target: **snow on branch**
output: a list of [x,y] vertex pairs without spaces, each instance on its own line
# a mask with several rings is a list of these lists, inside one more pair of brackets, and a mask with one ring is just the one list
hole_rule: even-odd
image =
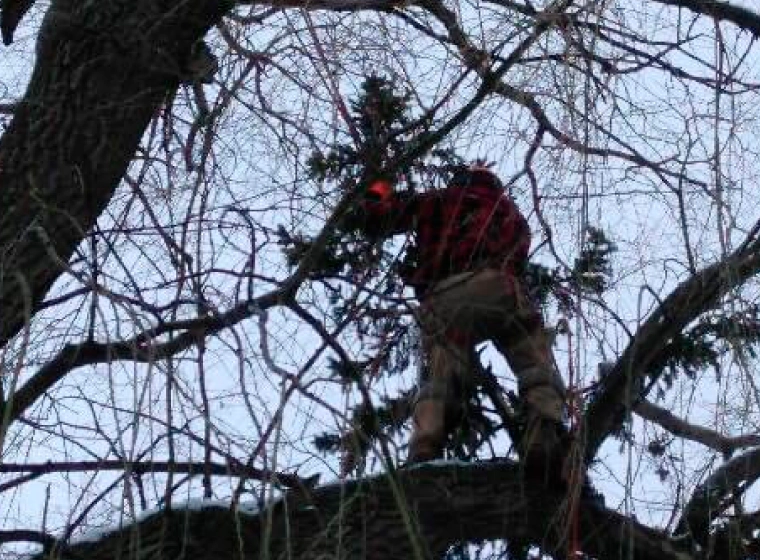
[[[684,533],[688,531],[702,546],[707,545],[711,523],[734,504],[736,496],[741,494],[760,478],[760,448],[755,448],[730,460],[718,468],[698,486],[684,509],[684,514],[678,525],[677,533]],[[733,499],[728,499],[733,495]]]
[[[509,541],[542,543],[546,551],[564,556],[568,526],[568,495],[524,482],[517,464],[510,462],[469,464],[440,462],[368,478],[316,488],[312,491],[290,492],[261,511],[227,508],[217,502],[150,514],[131,525],[89,538],[53,552],[56,557],[86,560],[103,560],[117,557],[153,560],[188,558],[199,560],[226,558],[257,559],[263,557],[299,560],[340,557],[349,560],[396,560],[400,558],[438,558],[463,535],[476,540],[505,539]],[[689,560],[694,558],[662,533],[608,509],[592,497],[580,501],[580,530],[583,551],[600,560],[624,557],[633,560]]]

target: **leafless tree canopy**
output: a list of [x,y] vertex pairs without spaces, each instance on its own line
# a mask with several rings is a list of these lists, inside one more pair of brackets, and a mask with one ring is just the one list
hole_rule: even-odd
[[[198,0],[0,1],[0,25],[5,43],[0,60],[0,507],[0,550],[9,557],[30,551],[54,558],[498,558],[564,557],[660,559],[755,558],[760,554],[760,393],[754,377],[760,336],[760,151],[760,11],[739,0],[420,0],[402,3],[385,0],[244,1]],[[491,160],[531,224],[534,262],[558,278],[576,276],[592,232],[603,232],[611,250],[595,290],[556,287],[543,306],[559,367],[573,391],[576,473],[587,467],[590,484],[559,490],[526,486],[507,435],[519,417],[509,396],[515,378],[486,348],[481,348],[476,417],[495,429],[473,428],[452,449],[463,461],[404,470],[410,397],[419,363],[413,316],[415,300],[393,273],[405,241],[366,245],[344,263],[328,259],[359,244],[343,227],[367,173],[363,159],[375,157],[355,112],[368,78],[385,80],[409,108],[391,160],[400,167],[417,161],[404,179],[421,190],[441,183],[435,163],[442,152]],[[360,158],[345,174],[315,173],[314,167],[341,147]]]

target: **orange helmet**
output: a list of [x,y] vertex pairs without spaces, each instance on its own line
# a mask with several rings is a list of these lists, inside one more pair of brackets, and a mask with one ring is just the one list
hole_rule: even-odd
[[380,201],[387,201],[392,197],[393,191],[393,187],[389,180],[383,179],[379,179],[372,182],[367,190],[367,193],[375,196]]

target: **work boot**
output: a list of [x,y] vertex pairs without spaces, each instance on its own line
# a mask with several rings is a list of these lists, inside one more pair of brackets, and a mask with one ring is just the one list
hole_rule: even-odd
[[440,400],[426,399],[417,402],[414,408],[413,419],[413,432],[410,440],[408,462],[410,464],[420,463],[442,458],[447,434],[445,425],[446,411],[445,401]]
[[561,423],[541,415],[534,410],[528,409],[527,422],[519,446],[525,478],[541,483],[545,486],[563,485],[564,481],[563,467],[566,453],[565,442],[566,429]]

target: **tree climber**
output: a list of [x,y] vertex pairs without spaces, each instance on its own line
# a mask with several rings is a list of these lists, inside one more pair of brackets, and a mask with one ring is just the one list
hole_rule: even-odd
[[560,444],[564,428],[562,423],[566,388],[555,366],[549,340],[544,330],[542,318],[529,299],[519,276],[527,261],[530,239],[529,225],[512,200],[506,196],[500,179],[484,165],[474,165],[457,171],[446,188],[422,194],[395,193],[391,181],[382,179],[371,182],[362,203],[364,218],[362,230],[370,236],[386,237],[406,232],[414,233],[414,242],[408,253],[408,264],[402,271],[402,279],[415,290],[420,302],[419,319],[427,362],[427,373],[421,383],[413,410],[413,432],[410,443],[409,462],[416,463],[442,457],[447,438],[461,414],[465,388],[472,382],[472,345],[490,339],[506,359],[517,379],[520,396],[525,407],[526,427],[518,448],[526,465],[559,473],[563,458]]

